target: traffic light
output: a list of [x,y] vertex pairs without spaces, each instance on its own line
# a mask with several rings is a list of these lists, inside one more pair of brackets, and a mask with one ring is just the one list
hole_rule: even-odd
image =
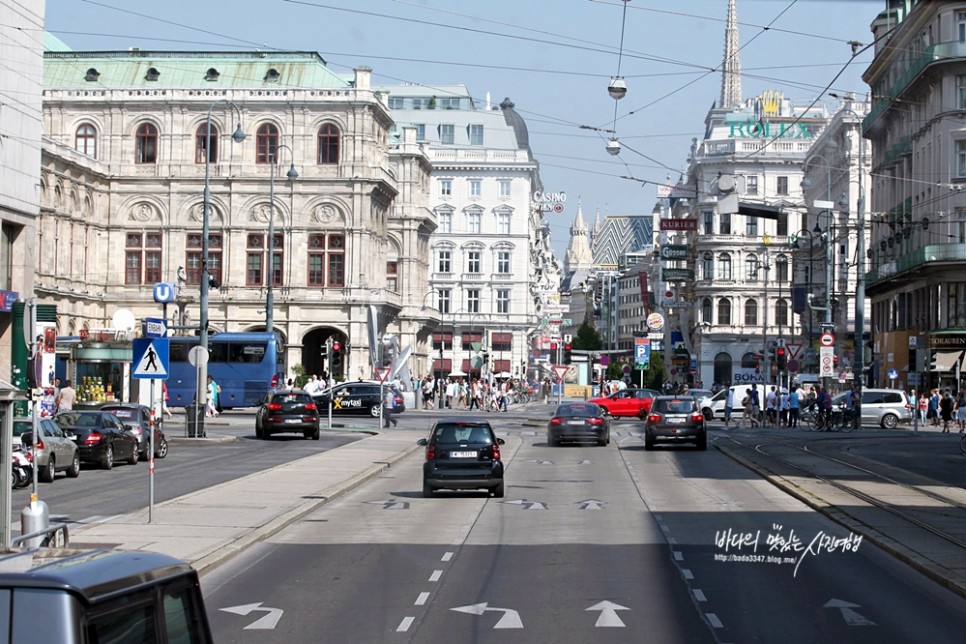
[[343,359],[342,352],[342,344],[337,340],[333,340],[332,345],[332,351],[331,370],[333,371],[338,368],[341,368]]
[[572,360],[572,344],[568,342],[563,345],[563,364],[570,365]]
[[779,370],[785,370],[787,366],[787,351],[784,346],[780,346],[776,348],[776,358],[777,366]]

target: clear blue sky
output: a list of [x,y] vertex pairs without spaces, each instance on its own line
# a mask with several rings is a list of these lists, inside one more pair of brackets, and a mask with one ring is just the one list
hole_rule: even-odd
[[[579,197],[588,221],[595,214],[648,214],[656,201],[655,186],[621,178],[629,176],[655,182],[678,179],[692,138],[702,136],[707,109],[719,98],[727,0],[627,0],[601,0],[47,0],[47,28],[76,50],[147,49],[184,50],[214,49],[249,50],[260,48],[318,51],[335,72],[348,74],[355,65],[371,65],[376,85],[409,82],[431,86],[464,83],[477,98],[489,94],[496,104],[508,96],[526,120],[546,190],[568,193],[564,214],[550,216],[554,250],[562,258]],[[775,88],[792,100],[812,100],[832,82],[830,91],[867,93],[860,76],[872,59],[872,48],[853,59],[848,41],[871,43],[870,23],[886,5],[885,0],[737,0],[744,97]],[[628,95],[616,105],[605,89],[617,71],[628,83]],[[625,147],[618,157],[609,156],[603,147],[610,134],[580,127],[614,129]]]

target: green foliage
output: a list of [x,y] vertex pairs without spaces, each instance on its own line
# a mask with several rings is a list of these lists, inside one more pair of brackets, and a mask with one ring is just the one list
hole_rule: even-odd
[[593,325],[589,324],[585,321],[578,328],[573,338],[572,345],[573,349],[580,350],[599,350],[603,348],[603,342],[600,334]]
[[310,376],[307,374],[306,369],[303,365],[299,363],[293,367],[293,371],[295,375],[295,386],[298,388],[303,388],[308,381]]

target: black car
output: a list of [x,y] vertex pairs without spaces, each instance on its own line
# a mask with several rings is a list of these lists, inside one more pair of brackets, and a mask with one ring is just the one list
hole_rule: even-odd
[[504,467],[501,459],[500,446],[504,444],[504,439],[497,438],[487,420],[458,418],[438,420],[431,431],[429,438],[420,440],[416,443],[425,447],[425,459],[423,467],[423,497],[432,497],[437,490],[486,489],[496,498],[504,498]]
[[405,403],[401,392],[392,385],[382,385],[378,382],[368,381],[356,381],[337,384],[329,390],[325,390],[313,395],[320,409],[320,413],[327,413],[330,398],[332,402],[332,410],[334,414],[367,414],[378,419],[381,413],[383,388],[388,387],[393,390],[395,398],[394,414],[402,413],[405,409]]
[[610,441],[610,418],[603,408],[594,403],[586,402],[569,402],[559,404],[548,424],[547,431],[547,441],[549,446],[558,446],[564,441],[574,441],[595,440],[599,446],[607,446]]
[[264,398],[256,412],[255,429],[256,437],[264,440],[277,433],[301,433],[307,439],[320,440],[320,417],[316,400],[306,391],[299,389],[271,390]]
[[694,398],[687,395],[680,396],[659,396],[654,399],[649,412],[642,412],[641,417],[645,422],[644,437],[646,449],[652,449],[658,439],[685,442],[693,442],[699,450],[707,450],[707,436],[705,418]]
[[81,462],[91,462],[99,464],[103,469],[111,469],[115,462],[123,461],[133,465],[138,463],[138,442],[133,433],[126,429],[118,418],[111,413],[103,411],[69,411],[57,414],[54,418],[58,425],[67,433],[72,433],[79,452]]
[[[139,404],[122,404],[112,403],[101,406],[99,410],[109,412],[118,418],[125,427],[135,435],[138,441],[138,452],[141,460],[148,460],[150,447],[151,409],[147,406]],[[155,418],[154,425],[154,438],[155,442],[154,453],[155,458],[161,459],[166,457],[168,450],[168,445],[161,427],[160,418]]]

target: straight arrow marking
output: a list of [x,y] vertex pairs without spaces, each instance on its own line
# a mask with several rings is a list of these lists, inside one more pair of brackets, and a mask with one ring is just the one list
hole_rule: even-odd
[[621,610],[629,610],[631,609],[607,600],[605,600],[585,609],[587,611],[600,611],[600,614],[595,624],[595,627],[625,627],[625,625],[618,615],[616,611]]
[[824,608],[835,608],[840,610],[841,614],[847,625],[852,626],[862,626],[877,625],[854,610],[862,606],[843,600],[833,598],[824,604]]

